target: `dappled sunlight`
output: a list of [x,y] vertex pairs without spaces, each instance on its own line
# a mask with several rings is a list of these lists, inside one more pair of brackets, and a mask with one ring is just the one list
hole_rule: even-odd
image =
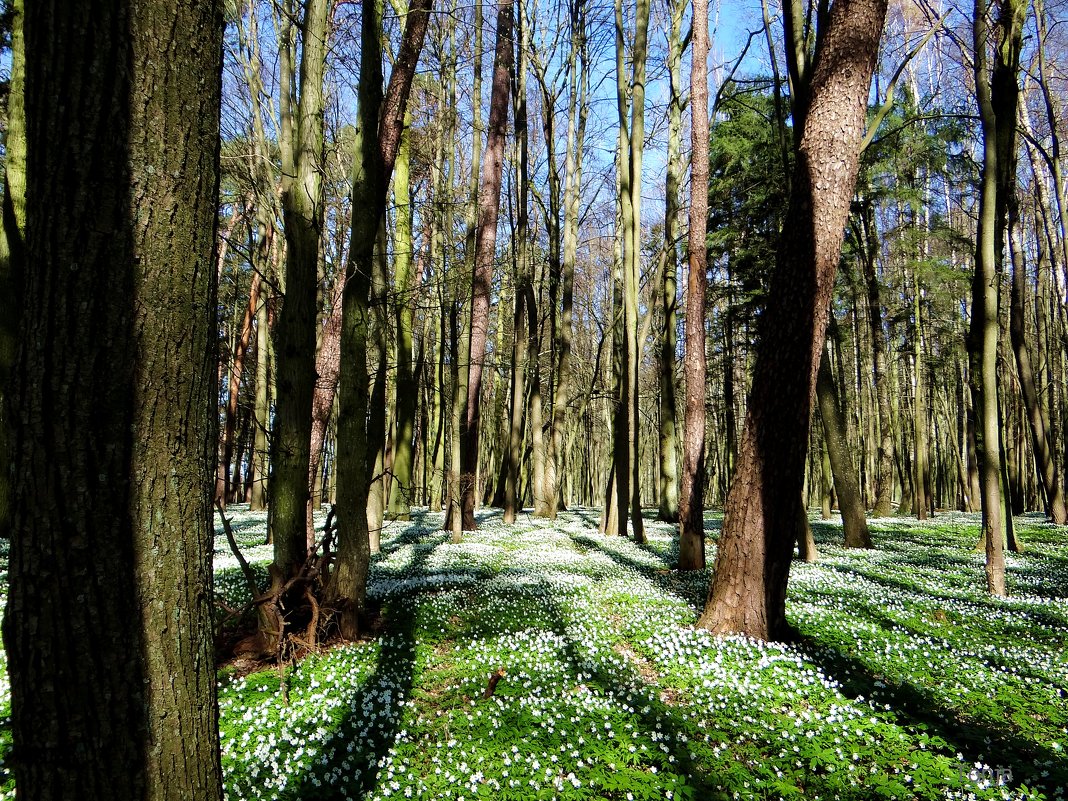
[[[822,561],[793,565],[788,612],[800,638],[790,645],[712,636],[693,627],[707,588],[708,572],[679,574],[673,526],[649,522],[646,546],[596,533],[597,510],[579,509],[551,523],[522,513],[516,526],[505,526],[495,510],[480,512],[478,529],[452,545],[438,515],[418,511],[415,523],[388,523],[370,574],[368,595],[383,607],[388,624],[379,640],[334,649],[290,668],[286,706],[276,670],[220,683],[223,750],[228,799],[466,798],[655,799],[668,798],[1036,798],[1063,799],[1068,780],[1067,624],[1068,600],[1062,592],[1067,549],[1033,520],[1020,521],[1022,537],[1034,547],[1009,561],[1010,587],[1019,594],[1003,602],[985,595],[976,516],[946,515],[924,523],[893,519],[873,521],[874,551],[844,550],[837,522],[813,522]],[[237,511],[245,551],[261,560],[262,527]],[[244,592],[221,539],[217,585]],[[486,685],[497,670],[504,673],[490,693]]]

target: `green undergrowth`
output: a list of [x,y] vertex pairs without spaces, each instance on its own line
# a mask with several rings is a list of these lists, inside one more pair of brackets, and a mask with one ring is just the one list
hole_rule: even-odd
[[[1008,557],[1010,598],[986,596],[977,516],[946,514],[922,523],[905,519],[872,520],[874,551],[843,550],[838,521],[812,522],[821,560],[792,566],[788,612],[798,638],[788,645],[712,636],[693,627],[707,590],[708,573],[679,574],[673,528],[648,519],[646,546],[596,533],[597,511],[578,509],[551,523],[523,514],[516,526],[504,526],[495,511],[479,515],[480,529],[455,546],[440,529],[441,516],[417,511],[411,523],[388,523],[370,575],[369,592],[382,611],[383,631],[373,639],[329,650],[286,668],[239,677],[227,668],[219,673],[222,761],[228,800],[513,799],[1064,799],[1068,780],[1068,546],[1064,532],[1032,516],[1016,520],[1026,552]],[[265,516],[238,507],[230,511],[235,537],[263,581],[271,552],[263,543]],[[244,580],[220,530],[216,542],[216,589],[234,609],[248,601]],[[14,797],[10,768],[10,695],[5,673],[0,676],[0,799]],[[711,562],[719,519],[706,518]]]
[[[818,799],[1064,798],[1068,780],[1068,654],[1068,552],[1063,533],[1032,517],[1017,521],[1028,552],[1009,557],[1011,599],[987,598],[975,516],[941,515],[922,524],[902,519],[872,521],[875,551],[846,551],[836,522],[813,523],[822,558],[815,564],[794,563],[788,613],[800,636],[788,645],[715,637],[692,627],[707,591],[708,573],[683,574],[671,569],[677,553],[672,527],[647,520],[648,545],[596,533],[596,510],[576,510],[551,523],[523,514],[516,526],[504,526],[494,511],[479,515],[479,529],[454,546],[440,529],[441,516],[418,511],[412,523],[389,523],[371,572],[370,593],[382,606],[385,624],[381,637],[310,657],[281,676],[275,671],[220,682],[223,760],[228,799],[241,799]],[[234,528],[254,559],[262,560],[262,516],[237,511]],[[217,578],[236,606],[244,591],[220,537]],[[714,538],[718,520],[709,516],[706,527]],[[491,675],[504,674],[487,693]]]

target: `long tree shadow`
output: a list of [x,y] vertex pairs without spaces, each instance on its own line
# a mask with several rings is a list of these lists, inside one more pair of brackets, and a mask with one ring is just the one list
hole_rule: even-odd
[[[581,672],[587,685],[622,708],[631,710],[645,731],[660,737],[661,749],[653,754],[662,762],[661,769],[668,770],[685,777],[693,798],[702,799],[726,798],[726,794],[716,788],[713,779],[692,755],[692,744],[682,711],[664,702],[658,693],[659,687],[655,682],[641,675],[636,665],[631,663],[621,668],[618,663],[609,666],[583,652],[581,643],[570,635],[567,618],[550,587],[546,585],[542,594],[545,599],[552,629],[563,638],[565,656],[576,676]],[[641,703],[635,703],[635,694],[640,694]]]
[[[962,601],[961,596],[948,592],[940,592],[927,585],[920,585],[906,577],[897,578],[875,570],[866,569],[853,565],[847,565],[824,563],[821,567],[849,577],[859,577],[871,583],[893,591],[917,595],[951,604]],[[1068,636],[1068,618],[1052,609],[1026,608],[1017,606],[1013,608],[1013,614],[1019,618],[1021,626],[1027,621],[1046,627],[1063,630]],[[967,598],[967,603],[992,610],[999,609],[1002,602],[993,598]],[[915,566],[931,567],[932,565],[914,561]]]
[[[892,684],[892,709],[902,724],[922,726],[927,732],[944,740],[951,749],[962,754],[968,763],[987,762],[994,768],[1011,770],[1014,783],[1026,782],[1028,786],[1050,794],[1068,785],[1068,761],[1064,753],[1005,729],[1004,719],[995,725],[985,721],[961,718],[960,712],[944,704],[925,688],[911,681]],[[808,635],[800,635],[796,645],[805,651],[807,659],[821,669],[827,677],[839,682],[843,695],[887,699],[887,686],[881,675],[864,662]]]
[[388,623],[383,634],[375,670],[348,700],[341,720],[323,743],[311,769],[302,777],[289,797],[295,801],[340,801],[351,798],[367,798],[378,784],[380,761],[391,749],[401,728],[405,708],[402,702],[410,695],[414,678],[415,652],[415,608],[410,599],[397,599],[391,602],[387,613]]
[[663,590],[686,601],[695,611],[700,612],[704,605],[707,589],[704,582],[695,583],[676,570],[669,569],[664,561],[661,553],[647,545],[633,545],[654,557],[661,562],[661,566],[655,566],[639,560],[631,558],[615,549],[604,545],[600,535],[572,534],[571,538],[573,542],[600,552],[622,567],[635,572],[656,584]]
[[[313,768],[303,776],[290,796],[295,801],[343,801],[347,799],[368,797],[378,784],[380,763],[393,747],[402,726],[405,706],[402,702],[410,697],[415,678],[416,644],[416,623],[420,596],[396,595],[384,600],[380,621],[380,648],[375,669],[348,701],[345,712],[322,746]],[[448,537],[433,537],[432,542],[426,543],[425,538],[437,532],[417,525],[411,526],[382,551],[387,554],[405,545],[427,545],[413,549],[413,560],[404,570],[414,575],[422,571],[433,551]]]

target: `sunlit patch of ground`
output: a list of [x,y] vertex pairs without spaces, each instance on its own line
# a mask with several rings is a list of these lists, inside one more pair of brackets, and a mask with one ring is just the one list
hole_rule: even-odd
[[[596,533],[598,511],[578,509],[551,523],[523,514],[516,526],[503,526],[498,513],[487,510],[461,544],[451,545],[438,515],[417,511],[413,523],[389,523],[371,572],[370,593],[383,608],[386,625],[380,637],[308,658],[287,672],[288,704],[276,669],[244,677],[220,674],[223,762],[228,799],[662,799],[765,799],[1064,798],[1068,784],[1068,536],[1034,517],[1017,520],[1028,552],[1009,558],[1011,599],[992,600],[985,595],[977,516],[941,515],[924,523],[900,519],[872,520],[876,551],[843,550],[838,524],[813,522],[822,558],[815,564],[794,563],[788,612],[801,637],[790,645],[763,644],[742,638],[717,639],[692,627],[707,589],[708,574],[678,574],[673,527],[647,520],[648,546]],[[265,517],[237,508],[231,512],[241,549],[262,569],[271,552],[262,543]],[[244,603],[245,586],[220,532],[217,542],[217,587],[234,607]],[[483,698],[492,673],[504,672],[489,698]],[[707,528],[714,538],[719,521],[710,515]]]

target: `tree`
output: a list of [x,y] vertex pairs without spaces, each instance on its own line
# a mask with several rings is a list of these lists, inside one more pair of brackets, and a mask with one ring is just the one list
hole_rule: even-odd
[[[682,57],[691,36],[683,36],[682,26],[686,0],[676,0],[670,6],[670,28],[668,38],[668,61],[669,91],[667,162],[665,180],[664,242],[660,252],[661,292],[664,316],[658,351],[659,393],[659,498],[658,520],[677,523],[679,512],[679,496],[677,410],[675,371],[676,359],[678,244],[678,227],[680,215],[679,187],[685,170],[681,145],[684,102],[682,92]],[[704,182],[698,185],[707,197],[707,175]],[[702,138],[707,142],[707,129]]]
[[804,465],[816,377],[845,226],[857,176],[868,92],[886,10],[885,0],[837,0],[826,14],[818,14],[815,53],[807,59],[803,4],[793,0],[784,13],[793,103],[795,155],[787,226],[781,237],[765,310],[737,468],[727,500],[713,583],[699,625],[719,633],[738,632],[766,640],[786,636],[785,598],[791,557],[797,534]]
[[621,0],[615,0],[617,107],[619,126],[619,142],[617,159],[619,210],[617,239],[620,250],[619,302],[616,306],[616,368],[618,372],[618,388],[613,424],[614,490],[607,493],[608,502],[616,505],[616,532],[623,536],[627,533],[628,509],[635,542],[645,542],[641,505],[639,433],[638,368],[641,361],[638,333],[638,299],[640,275],[641,195],[645,121],[645,93],[650,0],[639,0],[635,5],[635,28],[631,51],[631,70],[629,76],[625,70],[626,53],[623,8]]
[[[1023,25],[1028,4],[1022,0],[1001,0],[997,41],[992,43],[986,0],[975,0],[973,22],[973,58],[976,94],[982,133],[983,152],[972,298],[972,320],[969,334],[970,380],[977,417],[976,439],[980,478],[983,535],[985,540],[987,588],[992,595],[1005,595],[1004,531],[1001,478],[1001,455],[997,373],[999,275],[1001,271],[1010,209],[1016,205],[1016,133],[1019,91],[1018,80]],[[989,49],[993,43],[994,63],[990,65]]]
[[471,298],[469,359],[466,406],[460,476],[460,494],[463,530],[475,530],[474,512],[478,458],[482,378],[488,337],[490,296],[496,245],[501,181],[506,134],[512,57],[513,1],[498,0],[497,33],[486,146],[481,168],[481,181],[478,203],[478,223],[475,242]]
[[339,614],[339,630],[348,640],[356,637],[365,599],[370,553],[366,510],[371,476],[369,459],[367,341],[370,325],[370,294],[377,233],[385,215],[388,186],[401,141],[405,111],[428,24],[432,0],[417,0],[411,4],[387,89],[382,95],[381,2],[365,3],[362,14],[359,95],[360,122],[354,156],[349,250],[343,294],[340,351],[338,437],[338,547],[336,568],[330,576],[326,597]]
[[212,562],[211,494],[215,460],[216,354],[215,200],[218,186],[222,5],[206,0],[176,5],[164,2],[29,4],[25,15],[27,159],[26,264],[19,348],[13,384],[15,478],[9,592],[3,632],[11,677],[15,775],[20,799],[222,799],[211,614]]
[[680,547],[680,569],[702,569],[705,565],[703,510],[705,475],[704,468],[706,425],[705,291],[707,279],[707,253],[706,236],[708,212],[708,187],[709,155],[707,61],[709,45],[707,0],[693,0],[694,26],[691,77],[692,152],[689,234],[689,267],[687,288],[685,373],[686,387],[683,465],[679,517]]
[[310,452],[312,432],[319,252],[324,213],[322,174],[325,98],[323,84],[326,65],[329,0],[312,0],[300,6],[300,63],[298,72],[295,62],[296,43],[292,34],[298,10],[293,0],[287,0],[280,42],[280,88],[282,180],[281,197],[286,245],[285,296],[275,329],[277,389],[268,490],[270,500],[268,526],[274,546],[273,581],[278,586],[303,564],[307,551],[307,526]]
[[559,285],[560,311],[555,317],[554,341],[556,357],[556,365],[550,446],[552,455],[549,466],[552,486],[550,490],[553,516],[563,496],[565,462],[564,431],[574,368],[571,363],[575,268],[579,229],[579,203],[581,194],[583,151],[588,111],[588,48],[585,3],[580,0],[568,0],[570,31],[570,45],[567,63],[569,94],[563,199],[563,222]]
[[25,57],[23,30],[23,0],[11,2],[11,63],[7,103],[8,109],[4,161],[3,225],[0,231],[0,538],[8,538],[11,519],[11,479],[9,418],[6,400],[8,386],[15,357],[16,323],[21,305],[19,294],[19,280],[14,267],[23,260],[25,225],[25,161],[26,157],[25,116],[23,104]]
[[843,523],[843,530],[846,547],[859,548],[871,548],[872,546],[863,504],[858,487],[856,471],[846,438],[846,424],[831,370],[829,349],[825,344],[817,375],[816,392],[821,420],[823,424],[827,454],[830,463],[835,492],[838,497]]

